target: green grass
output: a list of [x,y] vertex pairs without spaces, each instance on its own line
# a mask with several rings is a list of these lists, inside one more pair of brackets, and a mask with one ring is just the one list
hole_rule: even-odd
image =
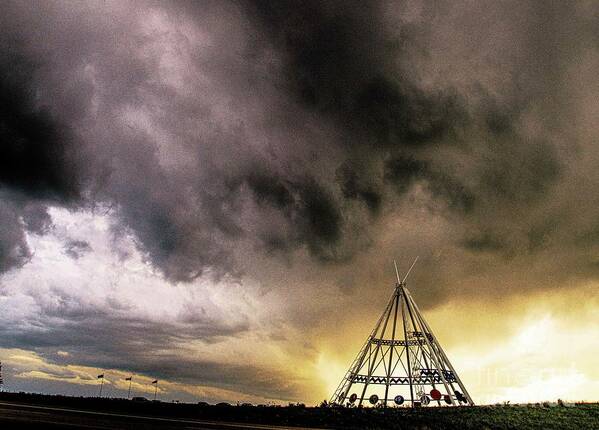
[[512,429],[516,430],[539,429],[599,429],[599,404],[566,407],[562,406],[545,407],[539,406],[484,406],[449,408],[423,408],[415,410],[403,409],[373,410],[339,410],[340,416],[332,421],[343,421],[337,428],[366,429],[494,429]]
[[568,406],[560,405],[509,405],[462,407],[394,408],[383,409],[369,408],[343,408],[309,407],[298,405],[285,407],[263,406],[227,406],[141,402],[134,402],[123,399],[72,397],[22,393],[6,393],[0,393],[0,401],[4,401],[126,414],[261,424],[355,430],[359,429],[422,430],[445,429],[458,430],[479,429],[549,430],[553,429],[592,430],[599,430],[599,404],[584,404]]

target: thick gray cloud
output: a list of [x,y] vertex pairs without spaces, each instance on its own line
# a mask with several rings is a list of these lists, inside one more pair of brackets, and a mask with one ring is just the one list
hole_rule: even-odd
[[0,210],[0,215],[2,222],[0,229],[0,268],[5,271],[14,266],[18,266],[24,264],[30,255],[30,251],[26,243],[22,226],[19,217],[19,210],[10,202],[4,202]]
[[[488,32],[473,20],[481,10],[413,4],[309,2],[299,9],[292,3],[205,4],[148,5],[138,10],[132,6],[89,4],[64,12],[62,3],[43,4],[44,15],[16,3],[8,5],[3,36],[4,55],[3,91],[5,163],[12,169],[3,169],[2,184],[35,199],[75,200],[82,204],[106,203],[116,206],[124,228],[131,229],[156,266],[173,280],[189,280],[208,270],[216,274],[236,273],[234,250],[238,240],[248,240],[263,250],[289,252],[305,246],[317,260],[345,262],[357,251],[345,239],[361,203],[371,214],[360,222],[373,222],[389,199],[398,200],[418,182],[462,222],[473,223],[472,233],[461,241],[469,251],[511,248],[503,239],[493,238],[494,220],[481,221],[498,207],[535,205],[558,179],[562,168],[555,146],[544,132],[530,136],[523,119],[533,109],[545,109],[559,94],[560,41],[548,34],[567,30],[585,18],[568,11],[572,22],[555,21],[561,10],[558,5],[539,8],[533,2],[517,10],[529,18],[530,33],[513,28],[508,39],[495,42],[498,30]],[[446,55],[426,58],[445,43],[435,25],[465,24],[481,38],[477,46],[454,45],[454,49],[496,50],[513,41],[521,44],[499,61],[498,70],[515,79],[510,87],[484,75],[493,71],[489,64],[469,73],[457,64],[460,81],[440,80],[434,85],[424,82],[434,68],[454,66]],[[505,6],[493,6],[499,26],[506,25],[516,12]],[[277,222],[256,234],[249,225],[266,216],[276,216]],[[252,211],[247,206],[247,197],[255,201]]]

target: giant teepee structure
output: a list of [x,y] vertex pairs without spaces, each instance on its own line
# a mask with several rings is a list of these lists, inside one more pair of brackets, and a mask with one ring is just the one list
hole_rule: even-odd
[[393,294],[371,333],[331,398],[330,403],[352,406],[361,406],[365,404],[380,406],[399,405],[416,406],[437,405],[474,405],[472,399],[420,311],[406,286],[406,280],[416,261],[401,281],[395,264],[397,280]]

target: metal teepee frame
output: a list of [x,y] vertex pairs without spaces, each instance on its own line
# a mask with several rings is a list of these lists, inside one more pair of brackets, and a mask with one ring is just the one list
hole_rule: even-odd
[[386,407],[390,404],[400,405],[405,404],[412,407],[430,405],[475,405],[472,399],[420,311],[406,286],[406,281],[417,260],[417,257],[402,281],[394,261],[397,281],[393,294],[371,333],[330,399],[331,404],[361,407],[366,399],[372,405]]

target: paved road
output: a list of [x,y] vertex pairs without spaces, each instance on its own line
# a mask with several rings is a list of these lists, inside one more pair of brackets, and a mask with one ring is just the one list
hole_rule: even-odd
[[230,423],[169,418],[163,418],[122,414],[79,410],[45,406],[28,405],[15,403],[0,402],[0,428],[17,428],[72,429],[145,429],[152,430],[177,429],[212,430],[216,429],[235,430],[311,430],[304,428]]

